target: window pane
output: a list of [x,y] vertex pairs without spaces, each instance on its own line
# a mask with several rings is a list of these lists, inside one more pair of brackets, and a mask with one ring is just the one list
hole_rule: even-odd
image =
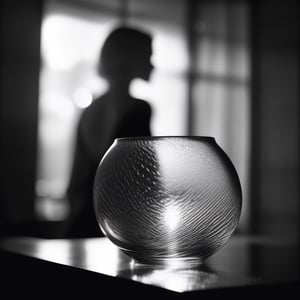
[[[38,199],[37,204],[37,209],[48,218],[62,219],[65,214],[63,207],[63,199],[69,178],[73,156],[73,142],[78,119],[83,109],[90,104],[94,96],[103,93],[106,88],[106,83],[95,73],[100,49],[107,35],[116,22],[116,18],[112,16],[108,18],[100,14],[96,19],[94,13],[89,13],[73,8],[75,7],[60,6],[58,2],[46,2],[42,27],[41,46],[42,68],[40,75],[39,120],[39,130],[38,169],[36,191]],[[58,210],[47,210],[48,203],[55,203],[59,206]]]
[[246,229],[247,225],[248,209],[248,195],[249,181],[248,174],[250,127],[250,111],[249,82],[250,78],[249,61],[248,26],[247,7],[245,3],[218,1],[211,2],[207,1],[197,5],[197,17],[195,21],[197,32],[196,37],[196,60],[195,64],[196,76],[192,97],[194,122],[194,134],[214,136],[217,142],[225,151],[233,162],[238,172],[241,182],[243,193],[243,210],[239,227]]
[[153,53],[152,62],[155,68],[152,74],[151,80],[148,89],[147,97],[153,108],[153,112],[152,129],[153,135],[185,135],[187,131],[187,80],[185,75],[188,68],[188,56],[185,29],[185,19],[186,7],[185,2],[181,0],[171,1],[130,1],[130,10],[128,23],[131,25],[144,28],[153,35]]

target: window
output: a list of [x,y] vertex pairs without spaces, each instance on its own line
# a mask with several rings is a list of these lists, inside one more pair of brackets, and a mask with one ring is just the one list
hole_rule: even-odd
[[63,1],[47,0],[45,6],[42,33],[42,67],[40,79],[39,163],[37,183],[37,206],[39,214],[49,219],[63,219],[67,213],[64,197],[70,174],[75,129],[82,110],[91,103],[92,99],[104,92],[107,84],[96,75],[95,69],[102,44],[106,36],[115,25],[122,23],[147,29],[153,36],[153,63],[155,67],[150,82],[134,81],[131,87],[132,93],[147,100],[153,108],[152,135],[212,135],[233,161],[239,173],[246,201],[248,184],[249,112],[249,68],[247,7],[243,1],[135,0],[96,1],[92,0]]
[[192,93],[191,99],[192,111],[192,134],[197,135],[206,135],[215,137],[216,141],[225,151],[233,162],[239,175],[243,192],[243,209],[239,227],[246,229],[249,215],[248,200],[249,179],[248,177],[250,149],[250,102],[249,21],[249,8],[244,1],[199,1],[193,8],[195,16],[193,25],[194,63],[193,67],[195,74],[191,87]]

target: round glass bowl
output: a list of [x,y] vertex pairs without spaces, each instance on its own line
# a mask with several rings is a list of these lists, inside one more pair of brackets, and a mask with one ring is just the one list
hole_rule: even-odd
[[171,137],[156,137],[124,138],[116,139],[101,161],[96,173],[94,185],[94,204],[97,219],[101,229],[108,238],[124,252],[139,262],[150,264],[186,263],[197,264],[215,252],[227,242],[233,233],[238,223],[241,211],[242,195],[239,179],[236,170],[226,154],[211,137]]

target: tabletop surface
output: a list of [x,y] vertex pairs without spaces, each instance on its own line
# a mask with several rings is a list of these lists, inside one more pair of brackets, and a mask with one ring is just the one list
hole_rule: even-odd
[[101,274],[116,278],[125,279],[147,285],[154,286],[180,293],[208,290],[228,287],[233,288],[262,285],[291,283],[299,281],[299,265],[298,244],[273,240],[260,237],[251,237],[234,235],[224,247],[205,261],[203,265],[194,268],[180,267],[170,267],[154,266],[139,264],[123,253],[106,238],[72,239],[45,239],[26,237],[7,238],[0,240],[0,250],[58,264]]

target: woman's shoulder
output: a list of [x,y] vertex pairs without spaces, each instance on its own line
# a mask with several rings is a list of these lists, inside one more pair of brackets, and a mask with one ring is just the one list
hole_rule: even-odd
[[107,102],[104,97],[96,98],[87,108],[86,107],[82,113],[80,120],[80,125],[87,130],[92,130],[89,128],[92,128],[97,127],[99,123],[101,123],[105,120],[107,119],[107,115],[110,115],[109,109],[109,105],[107,105]]
[[141,99],[135,98],[133,98],[134,105],[140,109],[146,110],[147,111],[151,111],[151,104],[150,106],[149,102],[146,101]]
[[89,106],[85,108],[82,114],[82,118],[94,118],[92,117],[98,116],[104,113],[109,106],[106,100],[106,97],[102,96],[103,97],[95,98]]
[[94,98],[92,102],[86,109],[86,111],[93,111],[97,109],[103,109],[103,107],[107,106],[108,102],[107,96],[106,95],[102,95],[102,96]]

